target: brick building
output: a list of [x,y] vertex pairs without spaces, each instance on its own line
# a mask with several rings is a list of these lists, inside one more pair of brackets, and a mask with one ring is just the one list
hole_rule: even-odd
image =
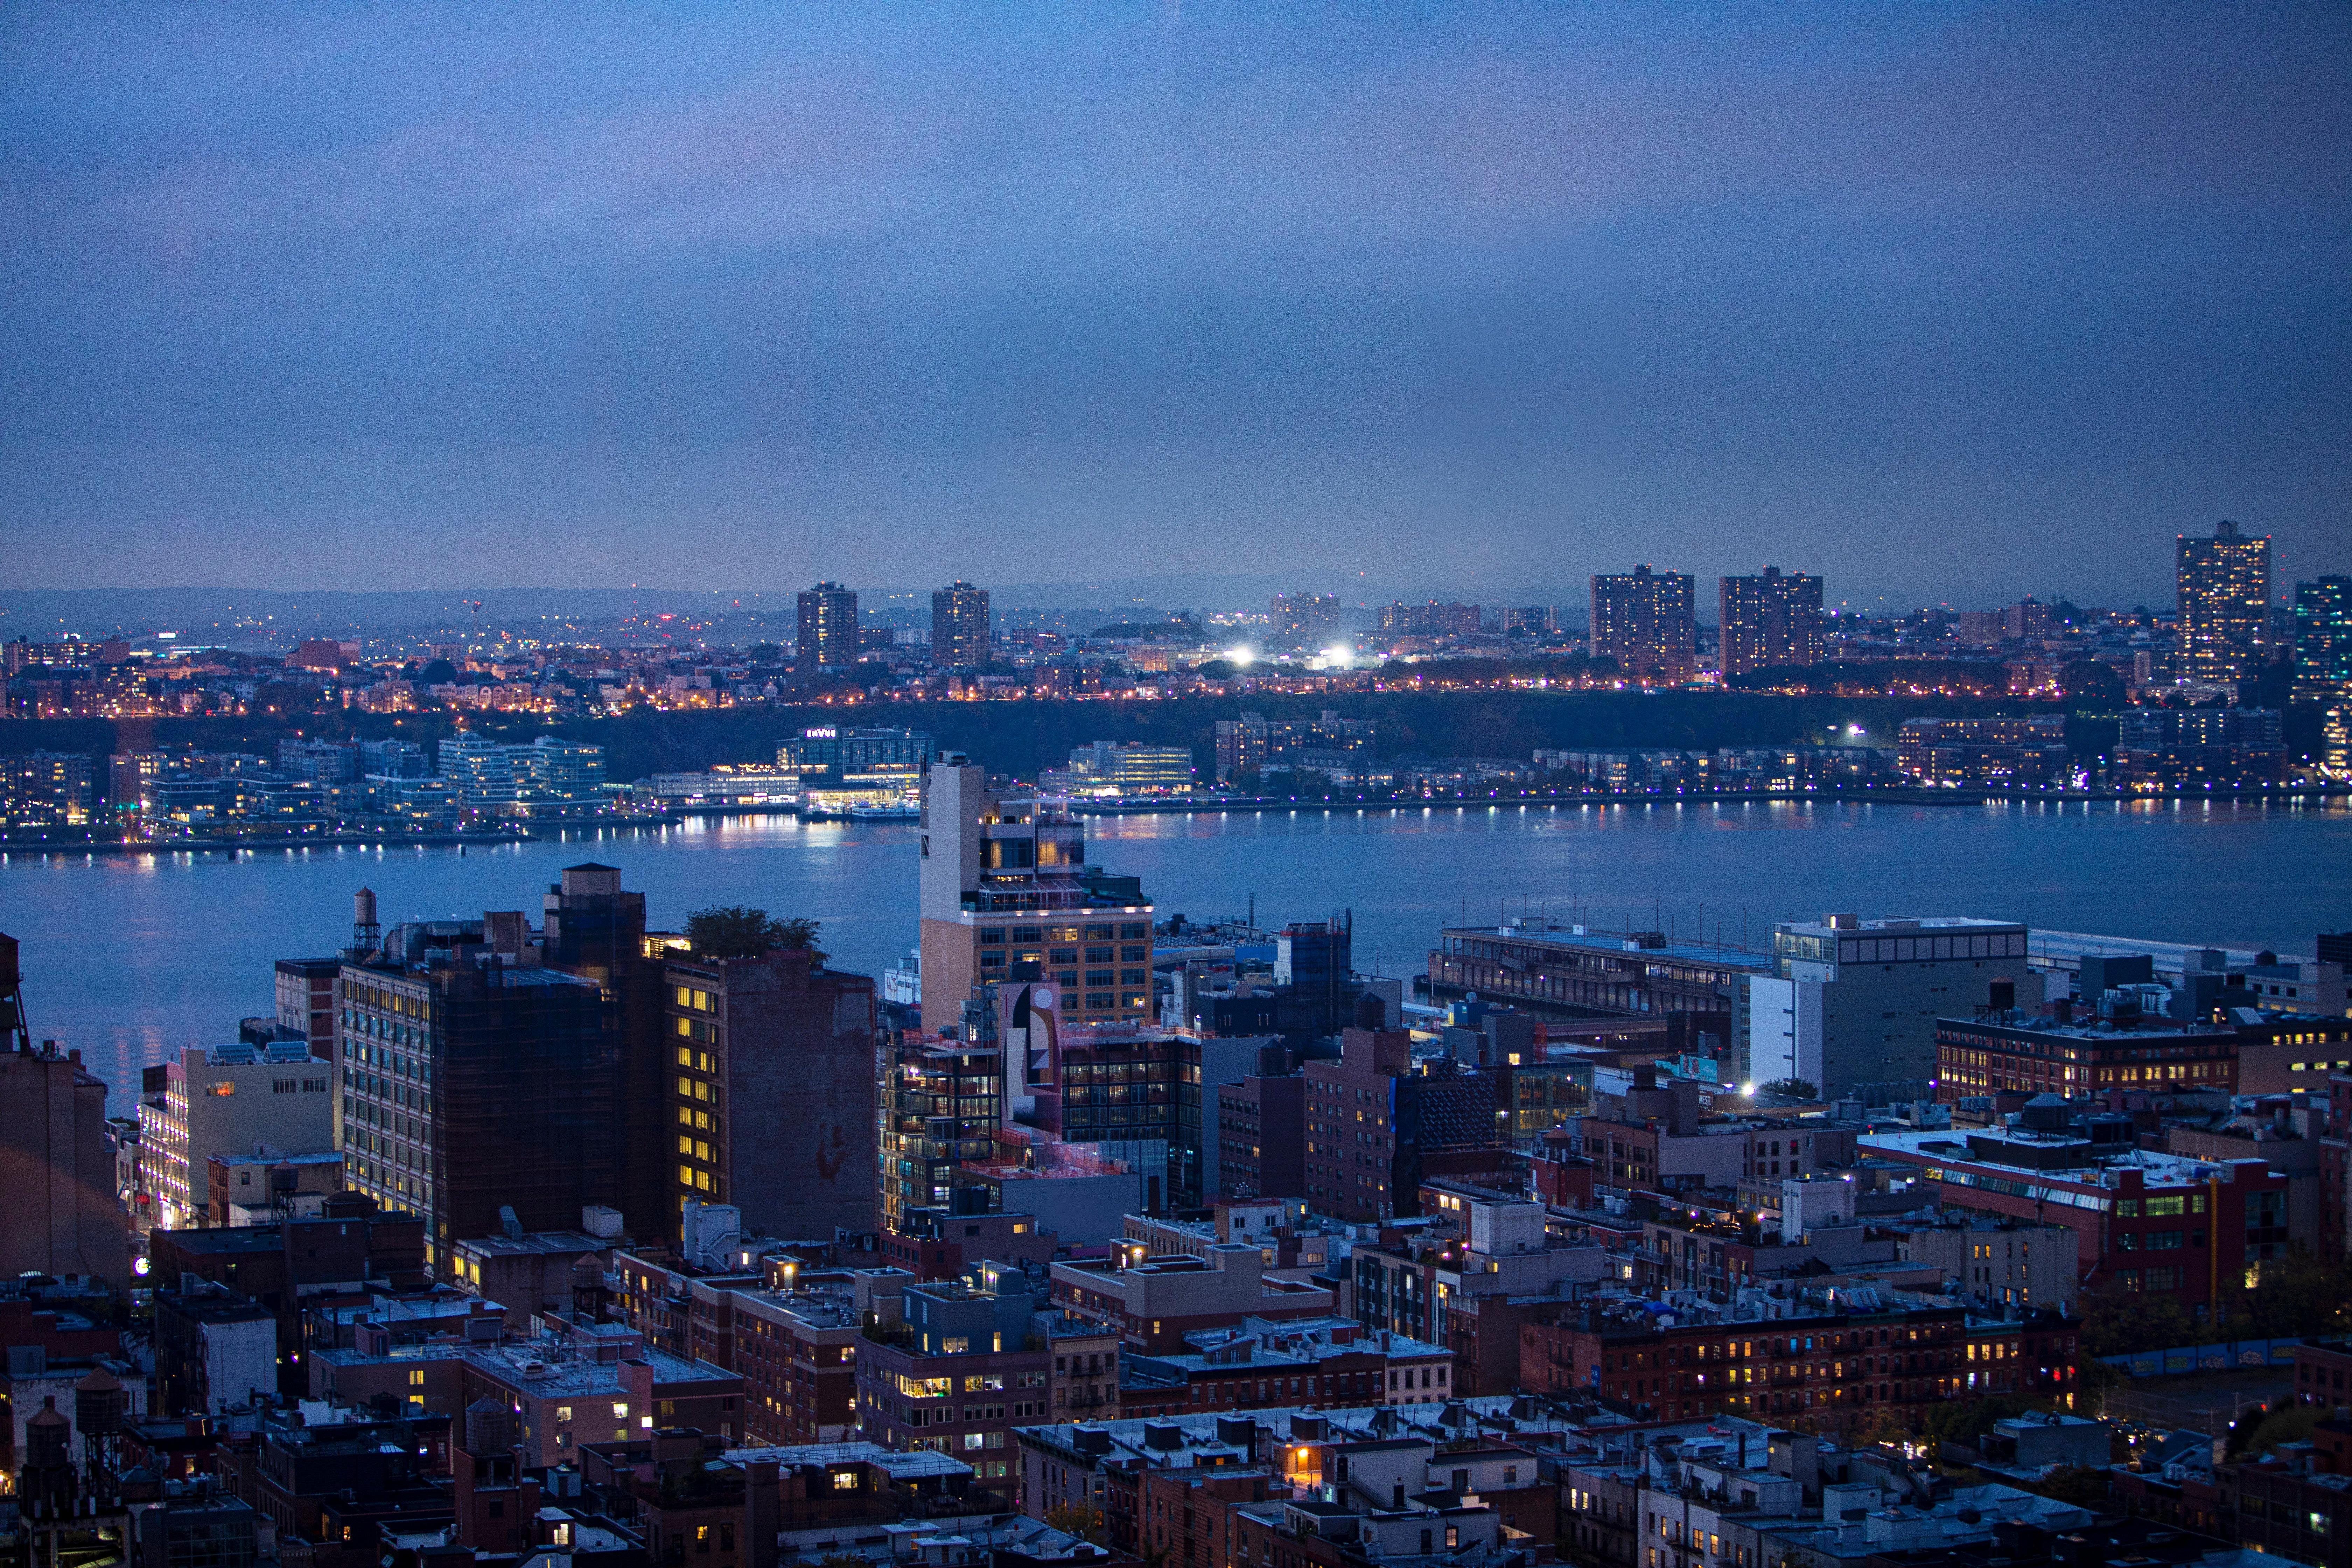
[[1691,1418],[1723,1412],[1769,1421],[1802,1414],[1823,1427],[1851,1426],[1881,1411],[1915,1426],[1929,1408],[1966,1387],[1966,1310],[1955,1306],[1872,1305],[1867,1292],[1832,1306],[1790,1301],[1787,1315],[1741,1321],[1724,1312],[1678,1313],[1670,1328],[1644,1302],[1630,1300],[1560,1309],[1552,1322],[1530,1322],[1522,1328],[1522,1383],[1531,1390],[1550,1394],[1586,1390],[1654,1412],[1658,1419]]
[[1041,1343],[1032,1349],[1031,1319],[1044,1307],[1033,1283],[1022,1271],[983,1266],[964,1280],[909,1285],[901,1296],[903,1321],[863,1340],[855,1349],[860,1436],[889,1447],[934,1449],[963,1459],[984,1483],[1003,1487],[1013,1471],[1011,1432],[1015,1424],[1034,1423],[1046,1416],[1053,1352]]
[[2216,1295],[2258,1279],[2261,1267],[2288,1250],[2290,1179],[2260,1157],[2206,1162],[2145,1151],[2122,1139],[2105,1145],[2069,1128],[2063,1105],[2030,1102],[2015,1128],[1870,1134],[1861,1139],[1864,1152],[1922,1170],[1928,1188],[1943,1206],[2062,1226],[2073,1232],[2082,1285],[2172,1296],[2200,1321],[2210,1313]]
[[877,1225],[876,995],[872,978],[829,969],[810,951],[778,949],[755,957],[669,962],[663,973],[668,1140],[674,1155],[672,1216],[691,1198],[736,1206],[745,1229],[779,1237],[831,1238],[837,1227],[865,1232]]
[[1238,1082],[1217,1085],[1221,1196],[1238,1199],[1305,1196],[1305,1077],[1296,1074],[1279,1077],[1247,1076]]
[[1494,1149],[1497,1141],[1495,1079],[1447,1058],[1419,1063],[1412,1057],[1410,1034],[1402,1030],[1344,1030],[1341,1058],[1304,1063],[1305,1195],[1318,1211],[1353,1223],[1414,1215],[1426,1157],[1448,1152]]

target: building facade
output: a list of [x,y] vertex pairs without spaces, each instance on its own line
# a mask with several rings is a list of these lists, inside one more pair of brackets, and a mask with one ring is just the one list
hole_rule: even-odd
[[211,1211],[206,1163],[215,1153],[245,1153],[264,1143],[290,1153],[312,1153],[336,1147],[335,1067],[300,1041],[184,1048],[179,1059],[146,1068],[140,1108],[142,1173],[153,1200],[156,1223],[168,1226],[202,1223]]
[[1320,649],[1339,633],[1341,605],[1338,595],[1300,592],[1275,595],[1270,603],[1271,633],[1276,641],[1290,646]]
[[961,1022],[966,1004],[981,1001],[988,985],[1025,984],[1040,1025],[1143,1023],[1151,1010],[1152,907],[1135,878],[1109,875],[1087,863],[1084,825],[1052,799],[991,790],[982,767],[944,762],[932,765],[924,799],[919,876],[923,1021],[931,1031]]
[[824,582],[797,595],[797,660],[803,670],[845,669],[856,663],[860,651],[857,595],[840,583]]
[[1721,667],[1725,678],[1769,668],[1805,668],[1821,662],[1822,656],[1822,579],[1803,574],[1784,575],[1777,566],[1767,566],[1761,575],[1723,576],[1719,581],[1719,627]]
[[2180,650],[2185,675],[2193,683],[2229,683],[2242,679],[2258,664],[2267,649],[2272,575],[2271,541],[2267,535],[2245,535],[2235,521],[2223,521],[2210,537],[2179,536],[2177,569]]
[[1593,657],[1615,658],[1623,676],[1646,681],[1678,683],[1691,679],[1696,671],[1696,625],[1695,616],[1695,578],[1690,574],[1654,574],[1646,563],[1625,574],[1595,574],[1591,580],[1591,650]]
[[836,1229],[872,1231],[877,1220],[877,1034],[873,979],[832,970],[805,950],[774,950],[755,957],[670,962],[663,975],[668,1138],[673,1142],[676,1207],[692,1200],[734,1205],[746,1229],[785,1237],[831,1238]]
[[992,655],[990,594],[960,579],[950,586],[932,592],[930,660],[940,668],[971,668],[989,664]]
[[1937,1019],[1990,1006],[2012,1006],[2040,983],[2029,966],[2027,928],[2018,923],[1953,917],[1865,920],[1837,913],[1816,921],[1776,924],[1772,946],[1778,974],[1746,981],[1737,1024],[1741,1081],[1760,1083],[1792,1079],[1813,1084],[1827,1096],[1845,1095],[1862,1085],[1922,1084],[1938,1075]]
[[0,935],[0,1147],[12,1174],[8,1204],[0,1206],[0,1265],[12,1278],[32,1270],[53,1276],[94,1275],[122,1286],[130,1281],[129,1225],[116,1194],[116,1162],[106,1118],[107,1085],[81,1065],[79,1051],[60,1053],[50,1041],[37,1048],[23,1029],[16,941]]

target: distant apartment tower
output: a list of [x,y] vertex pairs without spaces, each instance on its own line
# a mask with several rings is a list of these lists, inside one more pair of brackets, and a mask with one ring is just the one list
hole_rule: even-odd
[[1301,593],[1274,595],[1270,605],[1272,636],[1277,642],[1320,648],[1339,632],[1341,604],[1338,595]]
[[2352,576],[2331,574],[2295,584],[2295,694],[2319,700],[2352,693]]
[[2295,696],[2318,705],[2321,711],[2320,764],[2332,775],[2340,777],[2352,771],[2352,576],[2332,574],[2295,584]]
[[1671,683],[1689,680],[1696,672],[1695,577],[1688,574],[1654,574],[1646,563],[1625,574],[1595,574],[1591,580],[1591,646],[1594,658],[1614,658],[1624,676]]
[[2242,534],[2238,522],[2222,521],[2210,538],[2181,535],[2178,542],[2179,626],[2183,668],[2189,681],[2220,683],[2239,680],[2259,662],[2267,640],[2272,564],[2269,536]]
[[797,595],[797,659],[803,670],[814,668],[847,668],[856,664],[860,649],[856,593],[837,583],[824,582]]
[[673,960],[665,971],[665,1038],[669,1058],[667,1132],[676,1151],[674,1208],[692,1200],[736,1206],[745,1229],[784,1237],[831,1237],[838,1228],[866,1232],[877,1226],[875,991],[872,978],[830,970],[807,951],[774,950],[755,957]]
[[976,668],[990,663],[992,649],[990,594],[960,579],[950,586],[932,592],[930,647],[933,665],[944,668]]
[[38,751],[0,758],[0,826],[36,827],[85,826],[94,815],[94,763],[89,754]]
[[1722,674],[1727,678],[1767,668],[1803,668],[1820,663],[1822,657],[1822,578],[1807,574],[1783,574],[1779,567],[1768,565],[1760,575],[1724,576],[1719,581],[1719,603]]
[[1416,605],[1396,601],[1379,608],[1377,624],[1381,634],[1391,636],[1475,636],[1483,628],[1481,606],[1453,602],[1441,604],[1433,600]]
[[1134,877],[1111,876],[1087,863],[1084,825],[1050,798],[990,790],[982,767],[942,762],[931,766],[923,810],[919,880],[923,1022],[931,1033],[960,1021],[966,1003],[981,999],[989,983],[1026,980],[1055,989],[1058,1016],[1076,1024],[1143,1023],[1151,1009],[1152,906]]

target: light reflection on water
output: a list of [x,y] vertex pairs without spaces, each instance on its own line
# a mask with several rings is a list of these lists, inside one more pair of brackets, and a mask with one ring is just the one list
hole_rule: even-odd
[[[1941,806],[1752,803],[1313,810],[1095,818],[1091,859],[1140,878],[1160,910],[1202,919],[1255,908],[1262,925],[1353,909],[1359,966],[1415,974],[1441,924],[1540,912],[1610,929],[1670,927],[1680,936],[1761,944],[1773,920],[1840,911],[2011,917],[2053,929],[2309,952],[2313,932],[2352,924],[2352,813],[2343,808],[2151,803]],[[184,1045],[234,1039],[237,1018],[273,1012],[271,963],[279,957],[322,955],[347,939],[352,890],[373,887],[383,920],[531,910],[562,866],[595,859],[618,865],[665,926],[703,903],[747,903],[821,919],[835,963],[870,973],[895,962],[914,941],[918,829],[910,825],[801,822],[775,816],[457,850],[326,848],[255,853],[0,858],[0,928],[21,940],[34,1036],[81,1047],[88,1064],[121,1091],[135,1089],[137,1068]]]

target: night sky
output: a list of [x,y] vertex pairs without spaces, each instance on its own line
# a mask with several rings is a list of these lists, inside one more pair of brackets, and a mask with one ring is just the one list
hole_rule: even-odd
[[1976,603],[2065,590],[2085,604],[2169,603],[2171,536],[2230,516],[2276,537],[2285,577],[2352,569],[2352,17],[2343,5],[9,5],[0,16],[0,572],[13,586],[800,585],[821,576],[877,585],[1328,568],[1436,588],[1566,584],[1644,560],[1707,575],[1771,562],[1827,575],[1832,600]]

